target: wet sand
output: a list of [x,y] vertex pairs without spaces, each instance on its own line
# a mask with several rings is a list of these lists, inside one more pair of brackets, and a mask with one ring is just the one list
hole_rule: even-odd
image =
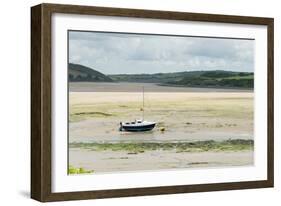
[[133,154],[129,154],[126,152],[98,151],[94,151],[79,149],[71,149],[70,152],[71,165],[84,168],[88,170],[94,170],[94,173],[138,171],[142,171],[154,169],[160,170],[182,168],[199,168],[206,167],[210,168],[215,167],[244,166],[253,164],[253,151],[229,152],[209,152],[187,153],[178,153],[175,151],[148,151],[143,153]]
[[[119,131],[119,121],[131,121],[142,118],[142,113],[139,108],[142,108],[142,93],[120,92],[108,92],[104,93],[86,92],[71,92],[69,96],[70,98],[70,117],[69,132],[70,142],[115,141],[175,141],[182,140],[189,141],[202,140],[245,139],[253,139],[253,93],[152,93],[145,93],[145,119],[158,122],[156,128],[150,132],[132,133]],[[165,128],[165,132],[161,132],[159,128]]]

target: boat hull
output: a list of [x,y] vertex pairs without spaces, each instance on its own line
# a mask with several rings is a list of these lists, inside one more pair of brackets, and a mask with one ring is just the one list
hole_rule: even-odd
[[133,132],[137,132],[148,131],[152,130],[155,126],[156,125],[154,122],[153,124],[138,126],[129,126],[123,125],[122,128],[123,130]]

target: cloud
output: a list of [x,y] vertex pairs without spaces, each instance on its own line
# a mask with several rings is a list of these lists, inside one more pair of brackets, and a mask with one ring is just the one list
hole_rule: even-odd
[[69,54],[70,62],[82,64],[89,66],[107,74],[120,73],[146,73],[171,72],[193,70],[212,70],[216,69],[238,71],[253,71],[254,63],[254,40],[223,39],[219,38],[210,38],[188,37],[151,35],[124,34],[116,33],[90,32],[75,32],[73,31],[69,33]]

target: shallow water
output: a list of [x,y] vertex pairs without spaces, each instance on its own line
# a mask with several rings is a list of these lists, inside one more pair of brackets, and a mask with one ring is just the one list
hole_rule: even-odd
[[252,92],[252,90],[246,89],[242,89],[210,88],[204,88],[182,87],[161,86],[154,83],[135,83],[127,82],[109,83],[105,83],[99,82],[101,83],[93,82],[72,82],[70,83],[69,84],[69,91],[72,92],[142,92],[142,87],[146,88],[145,89],[145,92]]

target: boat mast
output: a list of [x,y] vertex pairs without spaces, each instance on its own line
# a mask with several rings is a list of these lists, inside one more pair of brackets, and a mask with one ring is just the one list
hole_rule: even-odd
[[144,122],[144,85],[142,89],[143,89],[143,104],[142,115],[142,119]]

